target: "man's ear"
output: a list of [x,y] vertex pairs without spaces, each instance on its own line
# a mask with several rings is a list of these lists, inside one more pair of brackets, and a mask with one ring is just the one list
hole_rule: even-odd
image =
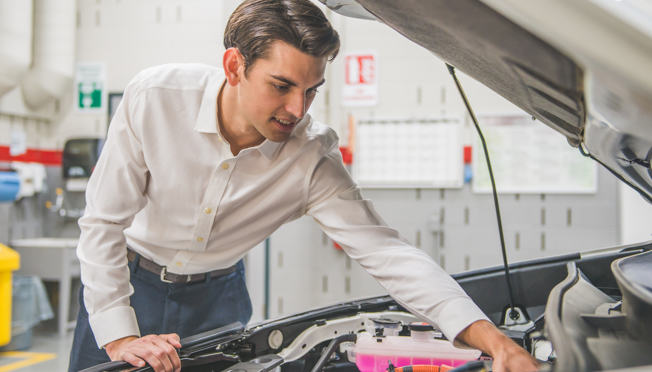
[[236,86],[240,81],[243,76],[244,72],[244,58],[236,47],[231,47],[226,50],[223,56],[223,67],[228,84],[232,86]]

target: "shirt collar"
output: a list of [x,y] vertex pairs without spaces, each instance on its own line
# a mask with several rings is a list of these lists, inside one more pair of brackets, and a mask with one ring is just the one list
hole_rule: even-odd
[[261,144],[258,147],[259,152],[265,156],[268,160],[271,159],[277,150],[282,144],[282,143],[277,142],[273,142],[267,139]]
[[209,80],[206,86],[202,100],[198,116],[194,130],[204,133],[213,133],[218,134],[217,129],[217,98],[221,87],[225,80],[223,72],[218,74],[209,76]]

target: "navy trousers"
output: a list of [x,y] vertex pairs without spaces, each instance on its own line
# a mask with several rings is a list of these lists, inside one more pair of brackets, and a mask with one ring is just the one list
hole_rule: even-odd
[[[181,339],[239,321],[246,326],[252,314],[251,302],[245,284],[245,273],[243,261],[236,263],[237,270],[229,275],[217,278],[209,278],[205,281],[188,284],[163,283],[158,276],[129,262],[131,273],[130,281],[134,289],[134,293],[129,300],[135,311],[141,335],[177,333]],[[79,293],[80,308],[70,357],[69,372],[76,372],[92,366],[110,361],[106,351],[98,347],[88,321],[88,314],[83,303],[83,285]]]

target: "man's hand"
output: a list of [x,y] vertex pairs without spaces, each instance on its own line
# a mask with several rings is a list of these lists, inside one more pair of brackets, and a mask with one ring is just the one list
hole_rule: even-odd
[[506,336],[492,324],[486,321],[478,321],[473,323],[459,334],[457,339],[494,357],[493,368],[493,372],[518,372],[539,371],[539,363],[529,353]]
[[162,335],[150,335],[139,338],[134,336],[127,337],[108,343],[105,347],[107,353],[112,361],[116,361],[120,360],[125,361],[137,367],[144,367],[146,362],[152,367],[155,372],[180,372],[181,368],[181,364],[175,348],[181,348],[179,335],[175,334],[166,334]]

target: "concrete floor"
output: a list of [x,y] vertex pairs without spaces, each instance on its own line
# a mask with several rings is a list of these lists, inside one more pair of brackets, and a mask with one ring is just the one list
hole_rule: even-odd
[[73,332],[69,331],[66,337],[62,338],[56,333],[52,332],[35,332],[32,345],[30,348],[16,352],[0,352],[0,372],[45,372],[64,372],[68,370],[69,356],[73,338]]

